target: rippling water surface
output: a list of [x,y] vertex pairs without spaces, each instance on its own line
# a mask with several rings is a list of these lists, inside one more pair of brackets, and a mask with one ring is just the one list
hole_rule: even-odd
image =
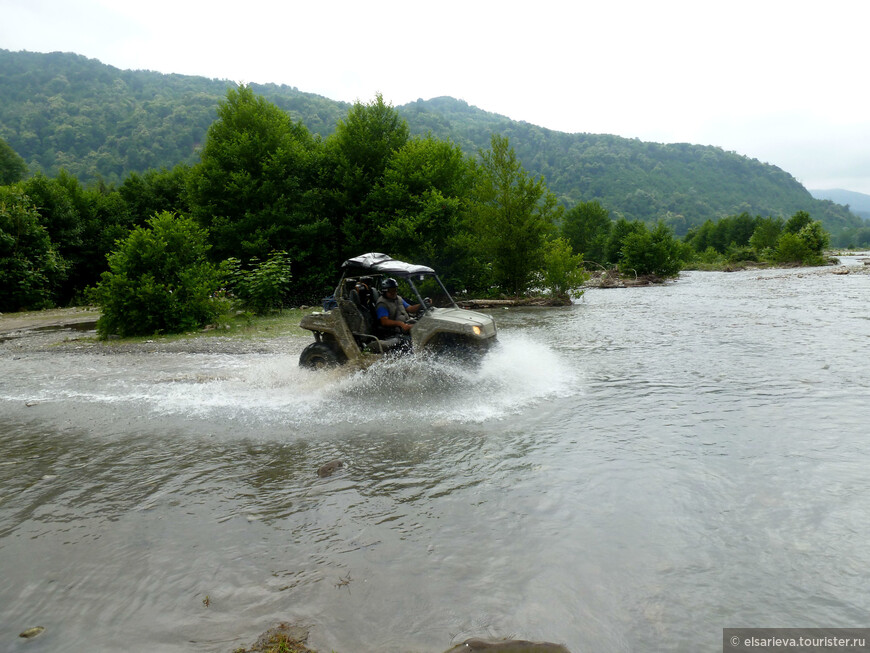
[[[222,355],[50,353],[0,354],[0,649],[35,651],[232,651],[281,619],[308,624],[317,650],[437,653],[470,636],[515,637],[563,642],[573,651],[720,650],[723,626],[865,626],[870,607],[865,571],[870,567],[870,401],[870,276],[777,270],[735,273],[689,273],[666,287],[590,291],[570,309],[495,310],[502,346],[474,370],[441,360],[397,361],[360,373],[302,371],[295,365],[303,340],[289,338],[285,355]],[[318,478],[314,470],[335,457],[347,464],[330,478]],[[28,642],[17,633],[39,624],[47,631]]]

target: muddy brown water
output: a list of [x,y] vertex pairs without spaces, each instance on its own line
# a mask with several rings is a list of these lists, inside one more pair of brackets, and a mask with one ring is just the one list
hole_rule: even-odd
[[[853,627],[865,624],[870,605],[865,573],[870,566],[870,363],[870,274],[831,275],[828,271],[769,270],[732,273],[689,273],[665,287],[590,291],[571,308],[494,310],[503,346],[472,370],[452,361],[407,359],[378,365],[366,372],[299,370],[296,361],[305,339],[280,338],[238,351],[135,351],[110,355],[92,348],[22,347],[20,339],[0,342],[0,649],[12,651],[232,651],[281,620],[305,624],[311,646],[321,651],[438,653],[472,637],[560,642],[573,652],[720,650],[723,627]],[[320,466],[338,458],[345,464],[328,477],[317,477]],[[30,641],[17,636],[35,625],[46,629]]]

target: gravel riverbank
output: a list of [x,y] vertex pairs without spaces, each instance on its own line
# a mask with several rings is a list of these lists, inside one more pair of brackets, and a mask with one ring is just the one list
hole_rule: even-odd
[[242,354],[284,353],[301,350],[311,337],[297,333],[284,334],[280,328],[269,328],[254,335],[236,332],[232,335],[222,335],[217,331],[204,331],[178,336],[155,336],[147,338],[99,340],[94,326],[101,313],[95,309],[77,307],[72,308],[5,314],[0,315],[0,355],[52,351],[112,354],[160,352],[167,353]]

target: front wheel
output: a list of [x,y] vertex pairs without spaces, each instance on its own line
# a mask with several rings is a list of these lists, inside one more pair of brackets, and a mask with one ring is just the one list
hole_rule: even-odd
[[333,348],[326,344],[321,342],[314,342],[307,346],[300,355],[299,366],[311,369],[319,369],[337,366],[344,362],[345,357],[336,352]]

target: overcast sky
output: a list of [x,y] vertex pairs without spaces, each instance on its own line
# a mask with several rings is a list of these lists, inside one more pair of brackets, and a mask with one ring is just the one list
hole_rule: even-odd
[[75,52],[117,67],[196,75],[242,82],[283,83],[336,100],[370,102],[379,91],[394,107],[421,98],[452,96],[482,109],[559,131],[605,133],[658,142],[685,142],[719,146],[784,168],[808,188],[843,188],[870,194],[870,87],[868,83],[870,4],[867,0],[686,0],[538,0],[525,2],[476,0],[426,2],[362,0],[207,0],[0,0],[0,49]]

